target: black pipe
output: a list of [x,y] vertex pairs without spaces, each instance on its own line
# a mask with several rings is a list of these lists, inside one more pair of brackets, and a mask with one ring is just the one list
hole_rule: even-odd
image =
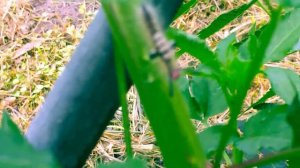
[[[26,134],[27,139],[35,148],[43,150],[50,150],[54,155],[63,167],[82,167],[94,147],[117,109],[119,105],[119,100],[113,53],[113,48],[111,32],[107,23],[106,19],[102,10],[100,9],[96,17],[89,27],[85,35],[73,55],[70,61],[50,92],[36,117],[32,121]],[[157,8],[162,20],[163,25],[167,27],[175,15],[183,0],[152,0]]]

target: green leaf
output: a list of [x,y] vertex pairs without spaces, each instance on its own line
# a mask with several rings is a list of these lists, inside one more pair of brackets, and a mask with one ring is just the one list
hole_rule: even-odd
[[241,5],[241,6],[223,14],[218,17],[207,27],[201,30],[198,34],[198,36],[202,39],[204,39],[212,35],[218,31],[236,18],[240,16],[242,14],[254,4],[257,0],[253,0],[247,4]]
[[298,41],[300,37],[300,21],[299,23],[300,15],[300,9],[295,9],[286,15],[279,21],[271,40],[271,41],[267,49],[266,56],[264,60],[264,62],[275,61],[279,61],[285,57],[294,47],[295,45]]
[[190,9],[196,5],[198,0],[191,0],[187,2],[182,4],[182,5],[179,9],[175,17],[175,19],[176,19],[182,15],[187,13]]
[[11,134],[12,134],[16,137],[18,138],[16,139],[21,139],[24,137],[21,134],[21,132],[18,127],[10,118],[7,110],[4,110],[2,114],[2,118],[1,125],[0,129],[4,132]]
[[219,63],[216,58],[215,54],[209,49],[205,42],[194,35],[190,35],[180,30],[174,29],[169,29],[167,33],[169,37],[173,39],[176,43],[177,46],[183,51],[188,53],[196,58],[202,62],[202,63],[211,68],[215,71],[219,71]]
[[223,130],[224,125],[217,125],[207,128],[203,131],[198,134],[198,136],[206,154],[208,157],[213,154],[216,150],[220,139],[221,138],[221,134]]
[[252,104],[251,105],[247,110],[249,110],[251,108],[258,109],[260,106],[265,104],[266,100],[276,95],[275,94],[275,93],[272,88],[268,90],[259,100]]
[[245,127],[243,137],[241,140],[236,142],[236,146],[247,154],[252,156],[258,154],[262,148],[278,151],[290,147],[292,138],[292,132],[291,128],[286,121],[287,113],[286,114],[287,106],[283,105],[279,106],[272,106],[259,112],[254,116],[249,119],[245,124]]
[[298,0],[277,0],[277,1],[281,6],[288,7],[296,7],[294,8],[300,7],[300,1]]
[[241,58],[241,59],[245,60],[254,59],[255,57],[256,52],[258,47],[258,41],[256,33],[258,31],[255,31],[255,25],[254,25],[249,33],[248,38],[238,47]]
[[286,69],[271,67],[265,70],[265,71],[269,80],[270,80],[272,87],[275,93],[279,96],[288,104],[292,104],[293,101],[296,96],[297,93],[300,94],[300,87],[299,82],[300,84],[300,79],[299,75],[294,72],[290,70]]
[[26,167],[31,168],[29,167],[52,168],[59,167],[52,156],[49,153],[41,151],[37,151],[30,146],[26,140],[20,133],[19,129],[17,127],[8,116],[7,112],[3,112],[2,127],[0,130],[0,167],[7,167],[11,168]]
[[238,54],[237,52],[238,52],[237,48],[233,45],[236,41],[236,37],[234,33],[224,39],[219,42],[216,49],[216,53],[220,62],[224,65],[225,65],[231,62]]
[[125,162],[114,162],[107,164],[101,164],[98,166],[96,167],[101,168],[147,168],[147,165],[145,161],[140,159],[130,159]]
[[203,113],[205,118],[207,118],[220,113],[224,111],[228,106],[224,95],[222,89],[219,84],[215,80],[207,78],[193,76],[191,80],[191,91],[200,107],[201,113]]
[[[238,90],[242,91],[247,90],[245,82],[250,80],[248,75],[250,64],[250,59],[245,59],[250,56],[243,56],[239,53],[239,49],[234,45],[236,41],[235,34],[231,34],[226,38],[224,39],[217,45],[216,52],[219,62],[221,62],[221,65],[223,72],[222,76],[220,76],[221,80],[219,79],[221,81],[225,81],[227,82],[221,84],[227,87],[228,87],[231,93],[232,94]],[[251,48],[250,46],[249,49]]]
[[177,78],[177,82],[179,86],[179,87],[187,105],[188,105],[191,118],[198,120],[202,120],[203,118],[202,114],[200,110],[200,108],[194,97],[191,96],[189,86],[190,88],[189,80],[185,76],[181,76],[178,80]]

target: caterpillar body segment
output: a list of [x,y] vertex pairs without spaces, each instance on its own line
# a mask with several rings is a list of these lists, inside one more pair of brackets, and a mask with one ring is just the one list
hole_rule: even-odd
[[166,37],[162,28],[158,20],[159,18],[157,17],[155,9],[149,4],[142,4],[142,9],[145,21],[149,30],[153,45],[154,45],[154,51],[151,52],[150,57],[152,59],[159,57],[162,59],[166,66],[168,72],[169,80],[169,93],[171,97],[173,94],[173,79],[174,79],[178,78],[179,74],[178,70],[174,70],[173,61],[173,56],[174,58],[176,52],[175,49],[175,44],[173,41],[169,41]]

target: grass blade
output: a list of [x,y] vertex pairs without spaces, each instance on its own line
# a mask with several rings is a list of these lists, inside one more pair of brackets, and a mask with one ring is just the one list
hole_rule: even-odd
[[190,1],[183,4],[182,5],[179,9],[175,17],[175,19],[176,19],[182,15],[186,13],[193,7],[196,5],[198,0],[190,0]]
[[122,116],[124,132],[126,148],[126,152],[129,159],[131,159],[133,158],[133,154],[132,149],[131,142],[130,125],[128,108],[126,96],[127,91],[127,87],[125,73],[125,67],[124,67],[122,58],[120,52],[116,52],[115,57],[116,73],[118,81],[118,87],[120,96],[120,100],[122,108]]
[[207,27],[201,30],[198,34],[198,36],[202,39],[204,39],[212,35],[218,31],[236,18],[240,16],[242,14],[254,4],[257,0],[252,0],[252,1],[239,7],[221,15],[217,18]]

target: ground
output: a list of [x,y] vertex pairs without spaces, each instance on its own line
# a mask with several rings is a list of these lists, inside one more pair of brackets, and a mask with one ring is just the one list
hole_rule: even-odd
[[[13,119],[23,131],[25,131],[55,81],[69,60],[76,46],[79,42],[100,5],[96,0],[92,0],[88,1],[80,0],[69,2],[45,0],[5,0],[0,2],[0,110],[8,108]],[[133,149],[136,155],[140,155],[148,160],[149,166],[154,167],[161,167],[161,156],[158,148],[155,144],[155,139],[149,125],[148,121],[143,114],[140,106],[138,96],[135,89],[131,89],[128,94],[130,112]],[[187,14],[177,19],[171,26],[184,30],[189,33],[197,33],[200,29],[205,27],[215,18],[222,13],[247,2],[246,0],[239,1],[233,0],[229,0],[225,2],[221,0],[213,0],[211,1],[201,1]],[[118,111],[92,153],[85,166],[88,167],[94,167],[97,162],[119,161],[124,159],[124,153],[125,145],[123,141],[123,131],[120,112]],[[242,16],[207,40],[208,44],[213,47],[222,39],[232,32],[236,32],[239,39],[249,30],[254,21],[258,27],[268,21],[268,16],[259,6],[254,6]],[[261,76],[256,78],[245,102],[245,107],[253,101],[262,96],[270,87],[268,81]],[[279,66],[289,68],[300,72],[300,60],[299,53],[295,53],[279,63],[265,65],[268,66]],[[183,67],[190,66],[195,64],[195,59],[185,55],[179,59],[178,64]],[[220,116],[210,119],[210,124],[224,122],[227,117],[226,112]],[[203,126],[195,121],[196,125],[199,131]],[[277,98],[269,101],[278,101]]]

